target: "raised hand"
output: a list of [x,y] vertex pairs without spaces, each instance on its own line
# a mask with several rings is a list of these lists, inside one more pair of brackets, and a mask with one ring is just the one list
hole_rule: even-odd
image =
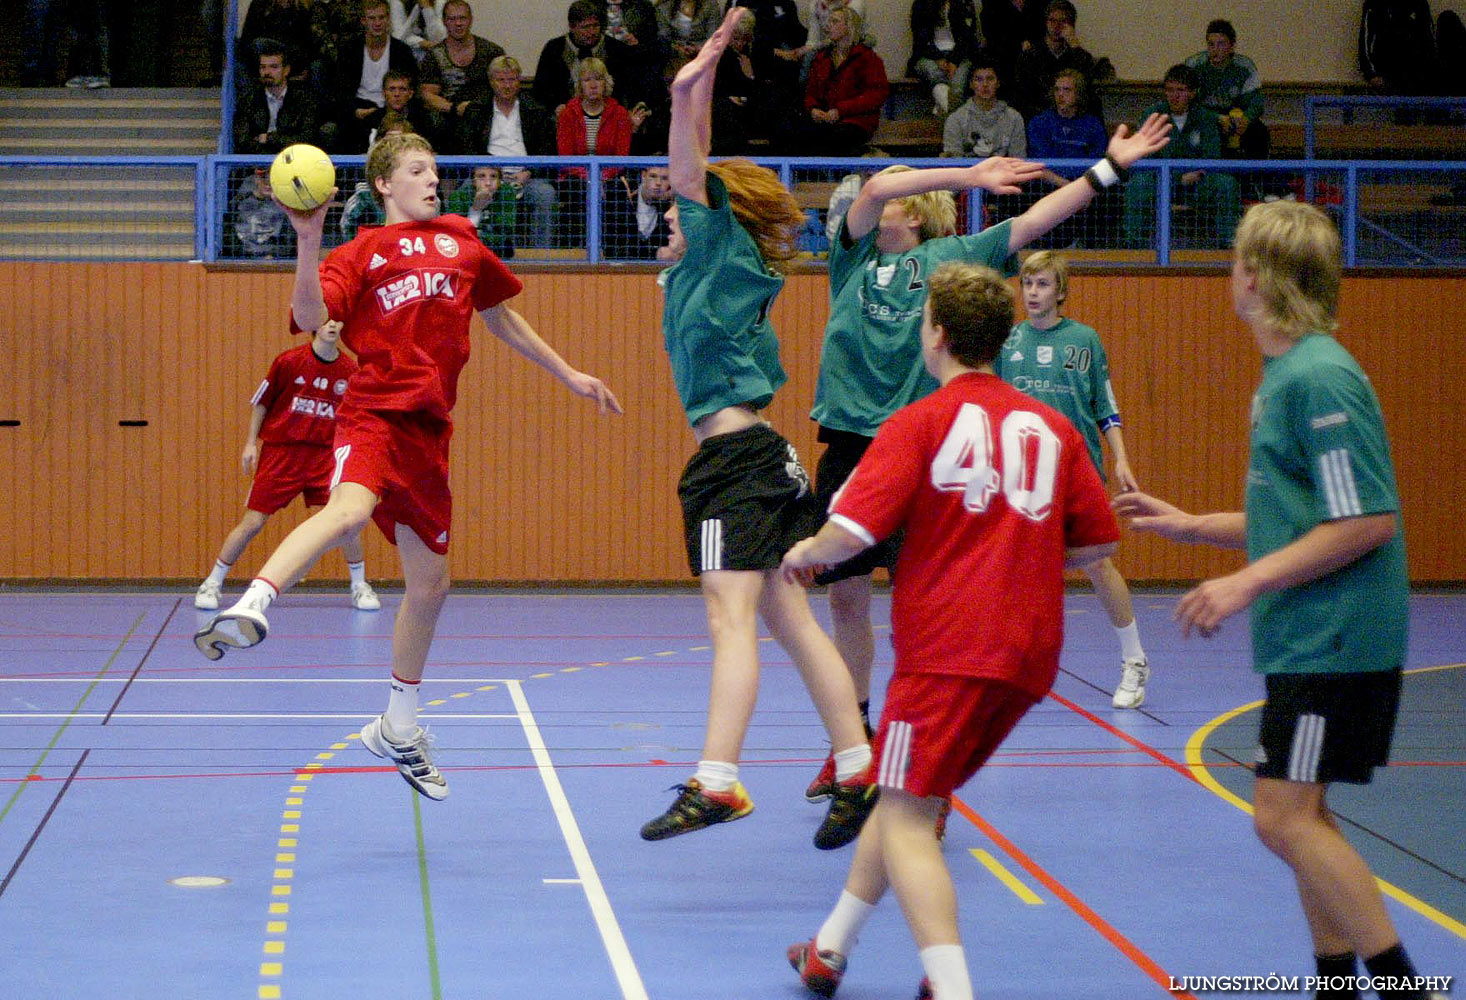
[[1108,144],[1107,155],[1122,167],[1128,167],[1144,157],[1154,154],[1167,145],[1172,125],[1170,116],[1157,113],[1150,116],[1135,133],[1131,134],[1128,126],[1121,124]]
[[1044,169],[1042,164],[1009,157],[990,157],[970,167],[971,188],[981,188],[993,194],[1017,194],[1021,192],[1021,186],[1042,176]]

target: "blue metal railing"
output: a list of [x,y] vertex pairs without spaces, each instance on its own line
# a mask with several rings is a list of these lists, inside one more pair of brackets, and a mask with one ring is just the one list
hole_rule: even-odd
[[[1315,158],[1317,133],[1317,112],[1319,108],[1334,107],[1343,109],[1346,121],[1351,120],[1354,109],[1371,108],[1402,110],[1431,110],[1453,112],[1466,112],[1466,98],[1456,97],[1414,97],[1371,95],[1312,95],[1304,98],[1304,158],[1311,160]],[[1466,152],[1466,129],[1462,129],[1462,149]]]

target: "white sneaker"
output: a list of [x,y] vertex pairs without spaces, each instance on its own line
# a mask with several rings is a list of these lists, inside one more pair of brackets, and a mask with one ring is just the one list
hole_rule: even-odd
[[64,86],[70,89],[84,89],[87,85],[87,77],[79,75],[70,78],[65,81]]
[[224,655],[225,647],[248,648],[258,644],[266,638],[268,631],[268,623],[263,612],[240,602],[228,610],[218,613],[202,628],[195,633],[194,642],[199,651],[209,660],[218,660]]
[[1113,707],[1119,709],[1131,709],[1141,707],[1145,698],[1145,687],[1150,671],[1145,659],[1125,659],[1122,664],[1122,678],[1113,696],[1112,703]]
[[448,796],[449,790],[446,781],[432,760],[431,753],[433,742],[425,727],[417,726],[410,738],[401,742],[392,732],[383,715],[363,726],[360,735],[363,746],[374,755],[393,761],[402,777],[421,794],[435,801],[441,801]]
[[378,611],[381,606],[380,601],[376,593],[369,583],[364,582],[353,585],[351,589],[351,603],[355,609],[365,611]]
[[221,592],[221,585],[210,580],[206,580],[201,583],[196,592],[194,600],[195,609],[206,610],[214,610],[218,609]]

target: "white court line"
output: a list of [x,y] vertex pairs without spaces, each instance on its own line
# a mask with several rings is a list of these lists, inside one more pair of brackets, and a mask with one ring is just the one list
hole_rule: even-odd
[[506,679],[505,684],[514,703],[565,841],[599,930],[624,998],[628,1000],[648,1000],[648,996],[576,821],[534,717],[523,694],[521,681]]
[[[124,713],[111,713],[111,719],[256,719],[279,720],[356,720],[364,722],[376,717],[372,714],[351,713]],[[107,718],[108,712],[82,713],[36,713],[0,713],[0,719],[55,719],[59,718],[88,719]],[[514,714],[496,713],[482,714],[431,714],[424,712],[424,716],[435,720],[469,720],[514,719],[519,718]]]

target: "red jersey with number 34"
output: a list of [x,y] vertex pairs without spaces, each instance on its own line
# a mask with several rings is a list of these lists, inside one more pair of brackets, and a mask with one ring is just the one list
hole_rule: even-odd
[[1055,681],[1062,638],[1065,549],[1116,542],[1119,528],[1082,438],[1065,417],[988,373],[959,375],[934,394],[893,414],[885,423],[833,504],[831,519],[871,543],[904,526],[906,533],[894,575],[892,621],[897,672],[952,674],[1005,681],[1042,698]]
[[356,362],[342,352],[331,362],[322,361],[314,352],[312,344],[305,344],[283,352],[274,359],[266,376],[253,395],[250,404],[264,406],[266,410],[259,437],[262,442],[330,446],[333,440],[336,411],[348,387],[348,381],[358,368]]
[[356,238],[329,254],[319,269],[325,302],[330,318],[344,322],[342,341],[356,356],[361,369],[351,383],[350,404],[372,410],[419,411],[447,420],[456,399],[458,377],[470,354],[469,329],[472,315],[518,295],[523,285],[479,239],[472,223],[462,216],[446,215],[427,221],[361,227]]

